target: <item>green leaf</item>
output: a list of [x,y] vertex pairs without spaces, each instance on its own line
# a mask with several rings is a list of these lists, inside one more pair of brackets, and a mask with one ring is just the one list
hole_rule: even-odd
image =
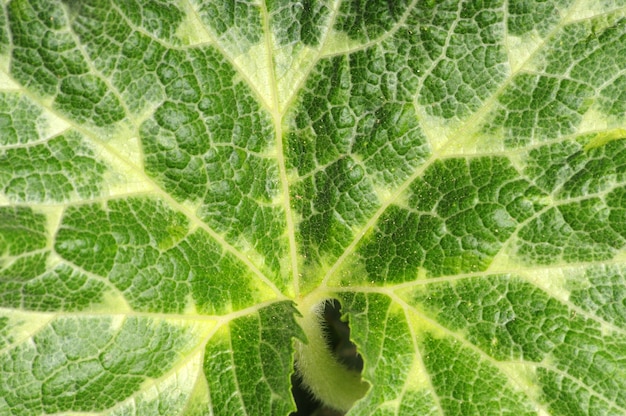
[[[353,415],[617,415],[626,413],[626,9],[625,1],[326,1],[10,0],[0,6],[0,414],[287,415],[297,409],[290,389],[293,371],[323,403]],[[319,304],[338,298],[364,366],[360,376],[330,350]]]

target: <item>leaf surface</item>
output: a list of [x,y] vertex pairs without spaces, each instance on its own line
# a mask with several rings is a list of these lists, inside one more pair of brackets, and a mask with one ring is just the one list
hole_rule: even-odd
[[295,410],[290,384],[296,343],[308,341],[300,316],[311,312],[306,307],[327,298],[339,298],[365,365],[362,375],[371,388],[348,415],[617,415],[626,413],[626,6],[623,1],[482,2],[446,1],[312,1],[206,2],[190,0],[75,1],[13,0],[0,6],[0,414],[286,415]]

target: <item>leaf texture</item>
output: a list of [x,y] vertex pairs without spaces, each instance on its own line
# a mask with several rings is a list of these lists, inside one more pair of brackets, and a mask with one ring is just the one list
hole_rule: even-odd
[[294,343],[308,341],[299,317],[314,300],[339,298],[365,366],[362,375],[371,388],[347,415],[618,415],[626,413],[626,9],[625,1],[304,1],[94,0],[90,1],[10,0],[0,5],[0,414],[215,415],[287,415],[295,410],[290,381],[294,366]]

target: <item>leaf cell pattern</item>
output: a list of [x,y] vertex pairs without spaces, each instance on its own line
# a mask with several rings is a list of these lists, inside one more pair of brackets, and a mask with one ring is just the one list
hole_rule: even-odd
[[312,341],[300,315],[312,313],[303,306],[328,298],[339,298],[364,364],[362,377],[371,387],[347,414],[502,415],[614,415],[626,413],[626,8],[624,1],[391,1],[327,0],[204,1],[136,0],[128,1],[10,0],[0,5],[0,413],[4,415],[87,412],[111,415],[287,415],[295,410],[290,383],[298,343]]

